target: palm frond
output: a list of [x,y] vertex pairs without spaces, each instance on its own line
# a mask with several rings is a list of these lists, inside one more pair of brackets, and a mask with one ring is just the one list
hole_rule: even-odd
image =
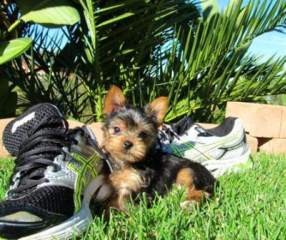
[[[41,101],[51,101],[59,105],[66,114],[85,121],[102,119],[102,102],[107,88],[112,84],[121,86],[131,102],[142,106],[158,95],[169,95],[171,104],[167,120],[172,120],[186,114],[191,114],[195,121],[215,121],[221,117],[227,101],[233,100],[242,101],[264,101],[265,96],[286,93],[285,56],[278,59],[274,57],[264,61],[249,53],[249,49],[255,38],[270,31],[284,31],[286,19],[286,1],[251,0],[246,4],[241,0],[231,0],[225,10],[219,10],[216,0],[204,0],[203,4],[195,1],[173,0],[122,0],[118,1],[80,0],[76,2],[81,15],[82,23],[63,28],[61,33],[67,40],[62,42],[61,35],[52,37],[30,25],[25,25],[22,34],[30,34],[37,42],[32,51],[23,55],[21,59],[14,60],[4,72],[20,91],[19,97],[21,103],[30,104]],[[27,66],[28,71],[23,71],[23,66]]]

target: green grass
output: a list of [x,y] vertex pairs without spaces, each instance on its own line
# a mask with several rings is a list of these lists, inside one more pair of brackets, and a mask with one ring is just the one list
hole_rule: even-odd
[[[100,217],[96,217],[86,233],[81,239],[177,239],[268,239],[285,239],[286,231],[286,156],[277,156],[258,154],[254,156],[254,168],[243,173],[225,176],[220,179],[220,185],[216,191],[216,196],[210,201],[202,205],[201,207],[195,206],[187,212],[180,209],[179,204],[183,197],[184,193],[179,190],[174,190],[166,197],[162,199],[158,199],[151,208],[147,208],[143,201],[138,205],[134,206],[130,206],[128,214],[113,212],[109,220],[105,221]],[[8,172],[12,167],[11,161],[3,160],[0,163],[0,194],[2,198],[7,187]]]

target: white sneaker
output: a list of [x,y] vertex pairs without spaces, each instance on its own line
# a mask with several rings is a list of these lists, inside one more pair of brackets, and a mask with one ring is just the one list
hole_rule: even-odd
[[159,143],[163,151],[166,152],[201,163],[203,165],[217,178],[227,172],[239,171],[243,168],[252,166],[252,162],[248,161],[250,154],[250,150],[246,142],[246,135],[241,121],[237,118],[230,117],[226,118],[222,124],[212,129],[206,129],[196,123],[192,122],[191,118],[187,117],[172,125],[164,125],[159,134]]

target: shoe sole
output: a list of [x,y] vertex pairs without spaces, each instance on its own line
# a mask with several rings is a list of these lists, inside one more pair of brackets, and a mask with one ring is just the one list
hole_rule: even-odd
[[252,163],[249,158],[250,158],[251,151],[248,147],[247,150],[241,155],[240,156],[229,159],[220,160],[210,160],[202,162],[201,164],[205,166],[213,175],[213,176],[217,178],[227,173],[232,173],[239,172],[245,169],[251,168],[252,167]]
[[92,216],[90,211],[88,208],[84,208],[79,211],[79,212],[69,219],[62,223],[56,226],[35,234],[25,237],[19,239],[24,240],[33,240],[38,239],[36,240],[57,239],[69,239],[75,236],[79,235],[85,231],[92,220]]
[[20,240],[36,240],[34,239],[40,240],[69,239],[80,235],[87,230],[89,225],[93,219],[89,206],[90,201],[96,190],[98,190],[98,185],[97,180],[93,180],[88,186],[85,191],[81,209],[73,216],[62,223],[53,227],[47,229],[35,234],[20,238]]

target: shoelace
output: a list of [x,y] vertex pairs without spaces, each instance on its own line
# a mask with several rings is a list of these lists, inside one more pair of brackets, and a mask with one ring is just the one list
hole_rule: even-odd
[[166,142],[166,140],[169,144],[172,143],[175,138],[178,139],[180,139],[180,136],[173,130],[171,126],[163,125],[161,129],[158,134],[159,142]]
[[170,125],[163,125],[161,131],[160,129],[158,137],[159,139],[159,143],[171,144],[175,138],[179,140],[181,135],[185,134],[189,134],[187,132],[194,123],[192,120],[192,118],[188,116],[186,116],[177,122]]
[[20,147],[18,156],[15,162],[16,164],[13,175],[12,182],[13,184],[12,189],[9,190],[8,195],[9,196],[21,195],[24,191],[25,193],[32,189],[39,184],[49,181],[44,176],[44,172],[48,166],[52,166],[56,172],[60,167],[53,162],[56,156],[63,153],[62,147],[70,145],[71,141],[67,136],[68,125],[65,119],[59,117],[53,118],[52,117],[44,119],[28,133],[28,138],[24,140]]

